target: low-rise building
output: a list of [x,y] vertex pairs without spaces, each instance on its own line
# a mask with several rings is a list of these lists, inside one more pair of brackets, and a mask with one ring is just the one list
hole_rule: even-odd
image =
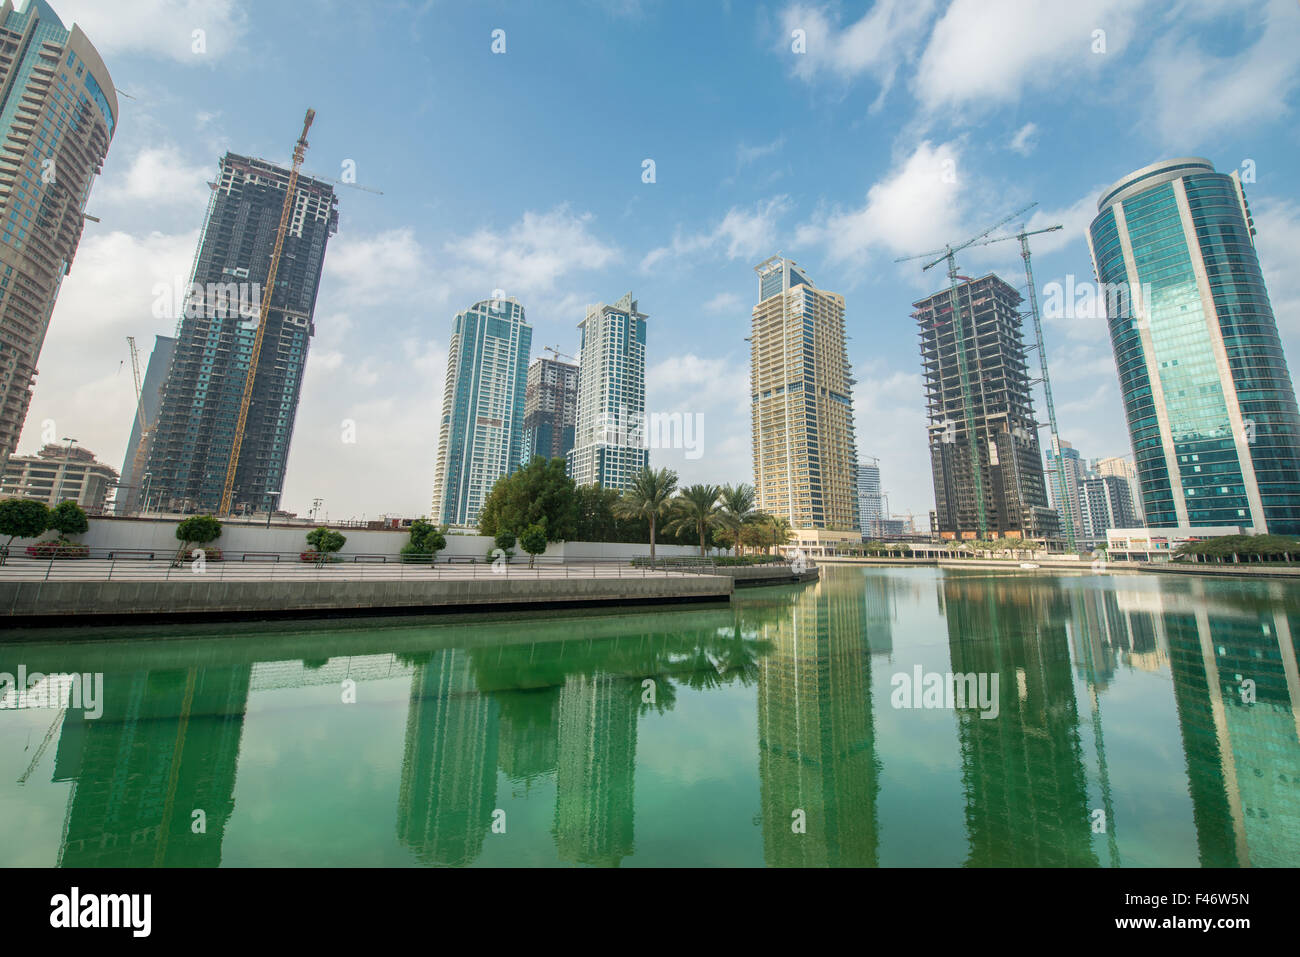
[[1180,526],[1152,528],[1116,528],[1107,531],[1107,557],[1113,561],[1127,561],[1150,562],[1171,560],[1176,549],[1182,544],[1219,537],[1246,534],[1246,530],[1239,526]]
[[119,473],[107,464],[97,461],[93,453],[85,449],[48,443],[35,455],[12,455],[6,464],[0,484],[0,497],[22,497],[40,500],[52,507],[66,500],[73,500],[89,514],[96,515],[104,513],[110,491],[119,486]]

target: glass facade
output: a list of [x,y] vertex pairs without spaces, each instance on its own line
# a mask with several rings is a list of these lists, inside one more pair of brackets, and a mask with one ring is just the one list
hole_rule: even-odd
[[1300,414],[1255,250],[1253,225],[1237,175],[1217,173],[1206,160],[1182,160],[1155,165],[1124,179],[1104,195],[1089,234],[1097,277],[1104,289],[1123,288],[1128,296],[1106,298],[1107,316],[1148,526],[1236,526],[1280,534],[1300,534]]

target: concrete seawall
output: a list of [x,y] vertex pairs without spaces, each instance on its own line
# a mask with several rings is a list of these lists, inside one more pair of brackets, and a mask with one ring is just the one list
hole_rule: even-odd
[[460,580],[276,581],[0,581],[0,620],[5,627],[107,624],[144,620],[234,620],[248,618],[291,618],[379,614],[432,614],[511,609],[729,601],[734,587],[732,577],[719,575],[676,575],[618,578],[492,578]]

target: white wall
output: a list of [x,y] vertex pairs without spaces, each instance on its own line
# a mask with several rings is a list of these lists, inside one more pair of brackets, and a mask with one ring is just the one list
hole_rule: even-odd
[[[178,519],[111,518],[91,517],[88,532],[73,539],[94,549],[97,558],[102,550],[121,549],[154,551],[159,559],[171,556],[180,545],[175,536]],[[246,552],[292,553],[307,550],[305,535],[315,526],[301,525],[275,525],[268,527],[255,524],[223,524],[222,534],[211,546],[233,556]],[[649,556],[649,544],[569,543],[551,543],[544,557],[575,562]],[[358,554],[396,556],[409,539],[409,530],[338,529],[346,536],[346,544],[339,554],[344,557]],[[439,553],[439,558],[456,557],[484,558],[495,545],[490,537],[447,534],[447,548]],[[658,545],[655,552],[661,557],[699,556],[698,546]],[[11,553],[15,557],[24,557],[23,548],[34,540],[15,539]],[[526,554],[516,545],[516,560],[527,559]],[[43,538],[55,537],[49,532]]]

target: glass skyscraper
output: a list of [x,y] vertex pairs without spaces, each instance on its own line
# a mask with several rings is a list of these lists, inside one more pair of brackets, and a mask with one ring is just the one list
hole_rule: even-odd
[[16,447],[30,404],[37,363],[62,281],[68,273],[82,234],[86,204],[113,137],[119,112],[114,85],[101,58],[77,25],[67,28],[45,0],[29,0],[18,13],[12,0],[0,4],[0,219],[0,467]]
[[523,430],[527,372],[533,328],[525,321],[523,306],[512,298],[480,301],[454,318],[446,374],[432,506],[433,522],[468,528],[475,525],[485,500],[497,480],[519,469],[523,458]]
[[1255,229],[1238,173],[1218,173],[1207,159],[1183,158],[1156,163],[1130,174],[1102,194],[1089,236],[1096,275],[1102,287],[1147,525],[1154,527],[1239,526],[1258,533],[1300,534],[1300,413],[1254,246]]

